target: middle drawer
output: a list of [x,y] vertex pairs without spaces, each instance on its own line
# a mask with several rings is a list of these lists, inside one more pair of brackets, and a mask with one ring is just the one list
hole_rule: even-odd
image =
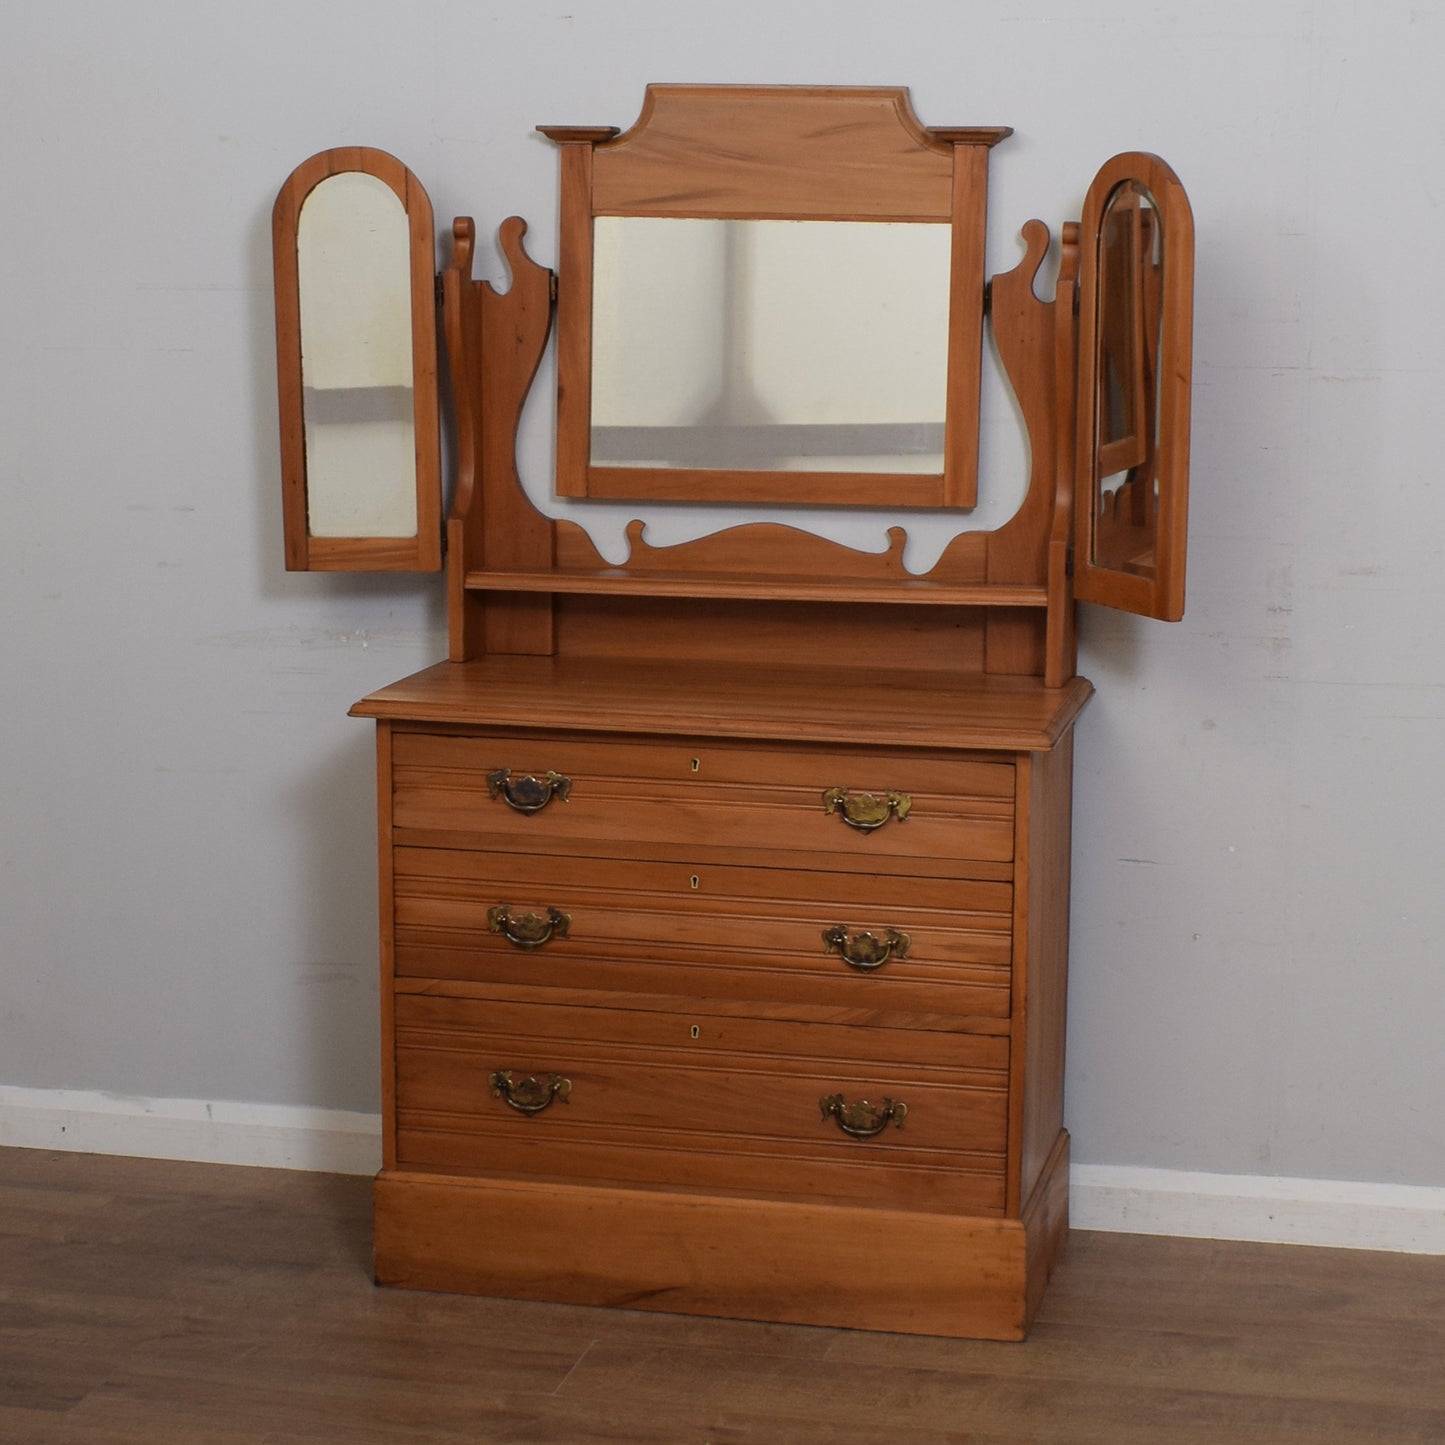
[[1012,891],[1010,883],[702,865],[401,847],[393,855],[394,965],[397,976],[869,1009],[1004,1018],[1010,1011]]

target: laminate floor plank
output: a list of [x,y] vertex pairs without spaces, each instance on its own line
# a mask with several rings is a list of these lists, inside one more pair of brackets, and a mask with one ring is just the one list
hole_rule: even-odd
[[257,1445],[344,1441],[349,1445],[833,1445],[1274,1445],[1441,1445],[1445,1440],[1445,1259],[1075,1232],[1026,1345],[958,1341],[375,1289],[369,1277],[370,1181],[329,1175],[0,1149],[0,1439],[7,1445]]

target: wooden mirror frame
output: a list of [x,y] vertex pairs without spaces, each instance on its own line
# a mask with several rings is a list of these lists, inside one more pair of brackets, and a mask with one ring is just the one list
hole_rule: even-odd
[[[288,570],[342,571],[438,571],[441,566],[441,503],[434,222],[431,204],[419,181],[400,161],[385,152],[365,147],[345,147],[320,152],[298,166],[284,183],[275,202],[272,225],[276,315],[277,364],[286,566]],[[413,424],[415,444],[417,530],[414,536],[319,537],[310,533],[303,386],[300,288],[297,243],[303,204],[316,186],[331,176],[360,172],[382,181],[396,194],[406,214],[409,234]]]
[[[1184,610],[1192,360],[1193,222],[1188,199],[1175,173],[1159,156],[1127,152],[1111,159],[1098,172],[1087,194],[1080,224],[1079,315],[1077,346],[1074,587],[1076,598],[1167,621],[1178,621]],[[1100,346],[1105,320],[1100,313],[1105,264],[1101,233],[1111,201],[1121,186],[1132,186],[1150,194],[1162,233],[1162,284],[1157,287],[1157,314],[1143,273],[1147,260],[1136,247],[1137,276],[1123,278],[1145,323],[1138,339],[1124,348],[1133,374],[1125,378],[1125,389],[1139,394],[1133,403],[1135,435],[1099,441]],[[1158,485],[1152,577],[1096,561],[1099,519],[1105,503],[1102,478],[1129,467],[1147,467],[1146,486]]]
[[[926,128],[918,121],[905,88],[649,85],[639,120],[623,135],[613,127],[538,126],[561,149],[561,231],[557,315],[558,349],[557,493],[564,497],[701,502],[968,508],[976,504],[988,149],[1013,132],[1008,127]],[[948,222],[951,226],[944,472],[933,474],[592,466],[591,455],[593,220],[599,216],[700,219]]]

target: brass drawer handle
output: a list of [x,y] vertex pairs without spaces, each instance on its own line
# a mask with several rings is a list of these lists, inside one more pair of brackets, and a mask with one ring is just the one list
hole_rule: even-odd
[[822,794],[825,813],[830,815],[841,809],[842,822],[859,831],[870,832],[884,825],[892,817],[905,822],[912,804],[911,797],[904,793],[890,790],[881,798],[866,792],[854,794],[844,787],[831,787]]
[[545,911],[545,915],[529,912],[513,916],[510,904],[502,903],[488,908],[488,920],[491,932],[500,933],[514,946],[524,949],[534,949],[540,947],[554,937],[564,938],[568,936],[570,925],[570,915],[550,906]]
[[506,1104],[514,1110],[528,1116],[534,1115],[546,1109],[555,1101],[567,1102],[571,1091],[571,1081],[556,1074],[547,1074],[544,1080],[531,1075],[515,1080],[511,1070],[497,1070],[490,1075],[489,1080],[493,1096],[502,1098]]
[[847,924],[837,924],[823,931],[822,936],[826,952],[837,951],[848,965],[860,971],[870,972],[881,967],[893,957],[904,958],[911,944],[910,934],[891,928],[883,929],[880,937],[869,930],[850,935]]
[[509,769],[499,769],[488,774],[486,779],[490,798],[500,798],[516,811],[529,815],[541,811],[555,796],[564,802],[568,801],[571,784],[570,778],[549,770],[543,778],[528,774],[513,778]]
[[848,1103],[842,1093],[823,1097],[819,1102],[823,1120],[832,1117],[844,1133],[854,1138],[865,1139],[877,1136],[891,1123],[901,1129],[907,1113],[907,1105],[886,1096],[877,1108],[866,1099]]

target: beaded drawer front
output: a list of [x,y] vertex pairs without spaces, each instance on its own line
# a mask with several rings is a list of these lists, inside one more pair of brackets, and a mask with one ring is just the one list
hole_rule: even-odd
[[399,847],[395,857],[395,961],[398,977],[429,977],[563,988],[606,989],[837,1007],[925,1011],[1004,1018],[1010,1010],[1011,886],[1005,882],[937,879],[914,880],[809,871],[680,864]]
[[460,1169],[716,1189],[759,1189],[775,1195],[877,1201],[916,1207],[946,1203],[978,1213],[1002,1212],[1006,1139],[1008,1039],[998,1037],[728,1017],[682,1007],[666,1011],[404,995],[397,1000],[398,1158],[404,1168]]
[[395,742],[393,820],[399,842],[629,858],[687,856],[723,862],[781,861],[832,870],[1005,877],[1014,852],[1014,770],[1010,763],[867,750],[760,748],[705,740],[648,744],[573,739],[567,735],[442,736],[401,732]]
[[996,1218],[1005,1211],[1014,933],[1015,765],[1009,756],[585,736],[398,729],[393,739],[391,911],[395,1009],[395,1153],[398,1168],[449,1175],[573,1180],[946,1210]]

